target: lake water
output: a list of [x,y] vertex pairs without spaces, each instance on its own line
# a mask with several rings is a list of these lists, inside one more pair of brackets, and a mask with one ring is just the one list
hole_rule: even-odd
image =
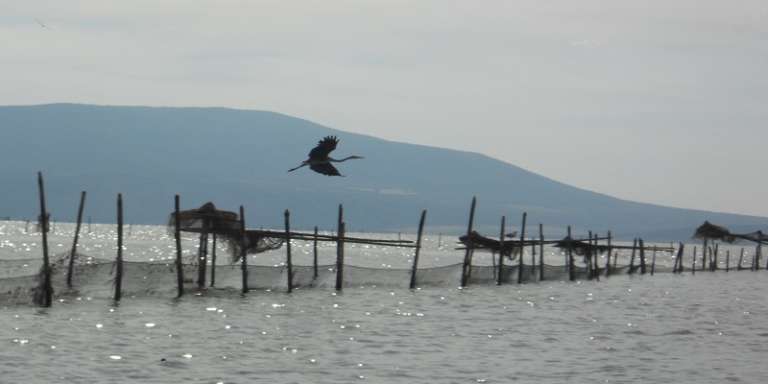
[[[254,289],[242,297],[235,288],[211,290],[201,296],[191,292],[177,301],[173,286],[131,291],[117,306],[108,297],[108,271],[100,272],[77,292],[59,296],[51,308],[41,309],[8,297],[0,310],[0,382],[5,383],[391,383],[535,383],[589,382],[762,383],[768,378],[768,298],[768,273],[761,271],[636,275],[618,275],[596,281],[568,282],[553,280],[517,285],[474,285],[460,290],[456,284],[433,285],[410,291],[406,282],[364,281],[337,294],[333,289],[304,287],[289,294],[278,288]],[[38,234],[26,233],[23,222],[0,222],[0,259],[8,262],[1,279],[10,282],[16,277],[36,272],[40,251]],[[134,226],[125,242],[127,260],[163,262],[173,257],[173,244],[162,227]],[[348,245],[347,264],[387,271],[410,266],[411,250]],[[114,226],[97,226],[83,236],[81,251],[95,260],[114,257]],[[462,252],[453,250],[455,238],[429,236],[422,257],[425,266],[451,265],[461,260]],[[71,226],[59,224],[49,240],[53,254],[66,252],[71,243]],[[251,263],[279,268],[284,254],[278,251],[253,257]],[[311,265],[311,244],[294,244],[298,264]],[[335,252],[332,245],[321,246],[321,258],[329,265]],[[563,256],[548,248],[545,261],[556,266]],[[185,239],[186,254],[193,254],[195,238]],[[491,257],[476,255],[476,264],[488,264]],[[659,264],[670,265],[671,257],[659,255]]]

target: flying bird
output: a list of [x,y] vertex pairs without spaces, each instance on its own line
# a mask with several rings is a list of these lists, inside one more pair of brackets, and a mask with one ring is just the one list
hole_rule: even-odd
[[41,27],[47,29],[49,29],[49,27],[41,21],[39,19],[35,18],[35,22]]
[[353,159],[361,159],[364,157],[358,156],[351,156],[341,159],[335,159],[330,157],[329,154],[336,148],[339,141],[336,136],[327,136],[319,141],[316,147],[311,150],[308,155],[308,159],[304,161],[298,166],[287,171],[291,172],[295,170],[308,165],[315,172],[329,176],[342,176],[337,169],[331,164],[335,162],[338,163]]

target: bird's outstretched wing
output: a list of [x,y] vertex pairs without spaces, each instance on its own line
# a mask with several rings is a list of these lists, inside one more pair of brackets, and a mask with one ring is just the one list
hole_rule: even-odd
[[310,151],[309,155],[308,155],[310,159],[323,159],[327,157],[336,147],[339,141],[336,136],[327,136],[318,142],[318,145]]
[[329,176],[342,176],[336,168],[332,164],[328,163],[323,163],[319,164],[314,164],[310,165],[310,169],[316,172]]

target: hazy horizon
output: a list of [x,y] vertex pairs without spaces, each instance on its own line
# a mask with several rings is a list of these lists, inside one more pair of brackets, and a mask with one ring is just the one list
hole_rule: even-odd
[[79,1],[63,3],[22,3],[0,0],[0,39],[4,40],[1,105],[25,105],[61,102],[121,105],[224,107],[272,111],[313,121],[336,129],[398,141],[482,153],[567,184],[628,200],[685,208],[768,216],[760,196],[768,192],[768,180],[759,176],[767,130],[768,79],[763,75],[768,59],[768,4],[758,1],[723,2],[682,0],[621,4],[591,0],[582,2],[490,1],[484,3],[379,1],[330,3],[261,1],[249,2],[227,1],[208,7],[181,1],[114,3]]

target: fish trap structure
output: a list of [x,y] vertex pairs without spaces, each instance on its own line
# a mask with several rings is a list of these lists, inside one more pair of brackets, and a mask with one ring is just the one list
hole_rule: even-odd
[[[167,232],[174,239],[175,257],[152,261],[126,261],[123,257],[124,240],[122,194],[117,196],[117,239],[115,259],[94,257],[77,250],[85,196],[82,192],[72,247],[69,252],[61,252],[50,258],[47,243],[48,224],[40,225],[43,259],[0,260],[0,298],[7,302],[33,302],[41,306],[50,306],[55,297],[80,296],[108,298],[118,301],[125,296],[181,296],[191,293],[209,295],[239,293],[244,294],[254,290],[283,290],[290,292],[296,289],[321,288],[341,290],[349,287],[370,286],[394,288],[444,287],[517,284],[555,280],[565,281],[596,280],[619,274],[694,273],[701,271],[732,270],[729,250],[724,263],[718,259],[720,242],[750,241],[758,244],[749,266],[744,268],[745,254],[743,247],[735,270],[760,270],[761,247],[768,239],[762,233],[734,234],[724,228],[706,222],[695,231],[694,238],[705,241],[699,268],[696,246],[690,256],[690,268],[684,267],[685,248],[682,242],[677,246],[647,246],[642,239],[635,239],[632,245],[613,244],[611,232],[603,237],[589,232],[586,236],[574,237],[569,226],[564,238],[545,239],[542,223],[538,225],[538,236],[526,236],[527,214],[523,213],[519,232],[507,233],[506,217],[502,217],[498,238],[484,235],[474,229],[476,198],[472,199],[467,230],[452,251],[464,253],[460,261],[443,265],[419,265],[427,210],[421,212],[415,241],[349,236],[346,231],[343,206],[339,204],[335,233],[303,232],[290,230],[290,211],[284,211],[284,230],[247,229],[243,207],[237,212],[220,210],[211,202],[198,208],[181,210],[179,195],[174,197],[174,209],[168,217]],[[410,266],[401,268],[374,268],[356,265],[346,254],[347,247],[363,246],[375,249],[399,248],[409,255]],[[284,260],[277,265],[248,265],[265,253],[275,254],[284,250]],[[312,263],[296,264],[294,254],[295,246],[312,247]],[[41,207],[40,218],[47,218],[42,175],[38,175]],[[336,251],[332,262],[318,260],[319,246]],[[197,237],[196,250],[182,248],[182,235]],[[476,253],[483,253],[491,265],[475,263]],[[219,259],[216,252],[226,248],[229,258]],[[665,255],[664,261],[657,263],[657,255]],[[40,272],[29,273],[30,268]]]

